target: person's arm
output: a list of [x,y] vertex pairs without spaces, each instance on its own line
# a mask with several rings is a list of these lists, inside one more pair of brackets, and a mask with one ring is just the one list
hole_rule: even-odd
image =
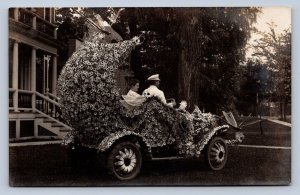
[[159,97],[161,100],[163,104],[167,104],[167,102],[164,94],[161,90],[160,96],[159,94]]
[[151,97],[152,95],[152,94],[149,89],[145,89],[142,94],[142,96],[143,96],[147,98]]

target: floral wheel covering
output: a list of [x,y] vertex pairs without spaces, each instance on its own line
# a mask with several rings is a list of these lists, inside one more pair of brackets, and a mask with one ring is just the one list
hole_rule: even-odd
[[141,168],[142,162],[142,155],[138,145],[132,142],[126,141],[122,141],[113,146],[112,150],[109,153],[107,159],[107,167],[110,173],[111,173],[116,177],[121,180],[129,180],[135,177],[139,174]]

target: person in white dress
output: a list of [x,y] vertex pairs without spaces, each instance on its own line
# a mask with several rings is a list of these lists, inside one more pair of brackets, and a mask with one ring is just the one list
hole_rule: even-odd
[[131,88],[130,89],[126,95],[122,95],[123,100],[121,100],[121,103],[126,109],[131,110],[136,107],[137,107],[141,106],[146,99],[144,96],[142,96],[139,94],[137,92],[139,88],[139,81],[137,79],[133,79],[130,84]]

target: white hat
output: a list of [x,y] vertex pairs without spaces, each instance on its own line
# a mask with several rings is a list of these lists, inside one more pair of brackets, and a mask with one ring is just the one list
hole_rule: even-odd
[[156,74],[151,76],[146,80],[150,81],[151,80],[156,81],[160,81],[159,76],[159,74]]

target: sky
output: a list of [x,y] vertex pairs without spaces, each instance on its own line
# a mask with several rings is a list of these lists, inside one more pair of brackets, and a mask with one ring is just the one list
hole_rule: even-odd
[[281,31],[287,28],[291,25],[291,8],[289,7],[263,7],[262,9],[262,13],[258,15],[257,22],[258,23],[254,26],[263,31],[266,30],[268,30],[266,23],[270,23],[272,20],[277,26],[276,30]]
[[[259,14],[257,18],[257,23],[253,25],[260,31],[265,32],[269,32],[269,28],[267,24],[268,23],[275,22],[273,23],[277,26],[275,28],[275,32],[278,34],[282,33],[285,29],[287,29],[291,27],[292,18],[291,17],[292,11],[290,7],[263,7],[261,11],[263,12]],[[260,37],[258,34],[252,33],[251,38],[249,41],[249,44],[253,43],[254,40],[259,38]],[[246,55],[247,57],[251,57],[251,53],[254,52],[250,49],[249,49]]]

